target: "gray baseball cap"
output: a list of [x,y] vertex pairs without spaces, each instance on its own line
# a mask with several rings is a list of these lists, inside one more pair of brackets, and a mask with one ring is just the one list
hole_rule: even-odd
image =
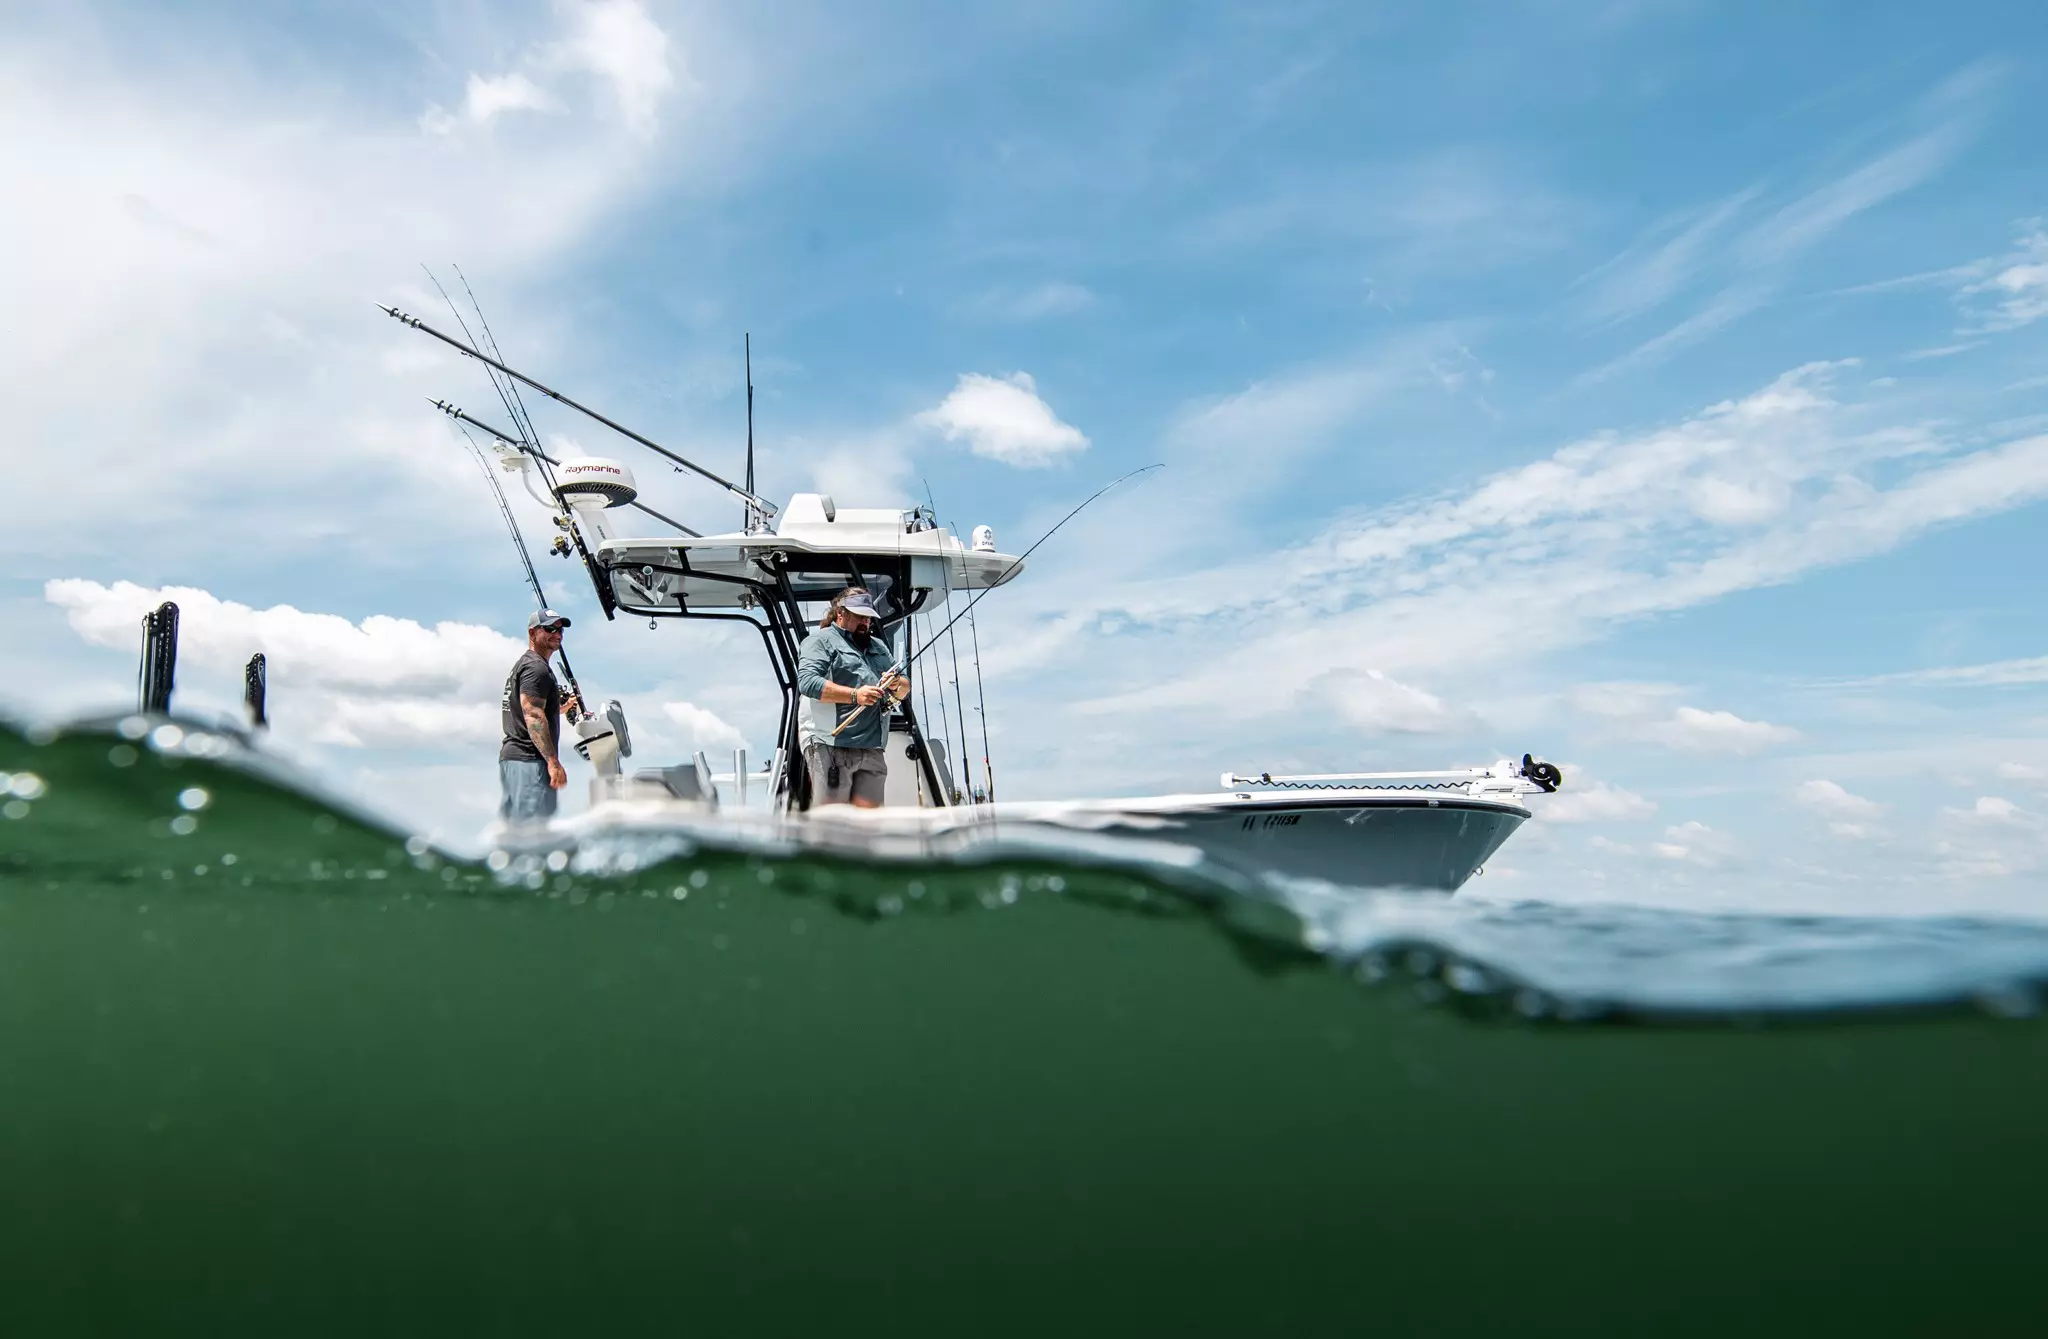
[[530,615],[527,626],[530,631],[537,628],[557,629],[571,626],[571,620],[555,611],[543,608]]
[[860,593],[848,597],[841,607],[844,612],[858,616],[877,618],[882,617],[872,604],[872,597],[866,593]]

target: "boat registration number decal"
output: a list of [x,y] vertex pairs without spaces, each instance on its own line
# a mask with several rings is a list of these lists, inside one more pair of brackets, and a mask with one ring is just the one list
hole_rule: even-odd
[[1243,829],[1250,830],[1257,828],[1271,828],[1292,826],[1299,823],[1301,815],[1297,814],[1269,815],[1265,816],[1253,815],[1247,816],[1243,821]]

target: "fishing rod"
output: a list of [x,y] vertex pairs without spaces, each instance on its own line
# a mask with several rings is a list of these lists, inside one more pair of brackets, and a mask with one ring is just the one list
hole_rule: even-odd
[[[985,597],[999,586],[1034,552],[1083,510],[1108,492],[1130,479],[1164,467],[1164,463],[1154,463],[1129,472],[1099,489],[1072,510],[1006,567],[997,578],[979,592],[935,634],[928,636],[924,644],[906,658],[899,657],[899,664],[890,671],[890,677],[899,675],[928,650]],[[868,708],[861,706],[841,721],[832,733],[835,737]]]
[[376,304],[380,310],[402,323],[429,335],[561,404],[585,415],[686,469],[724,488],[766,516],[773,516],[780,510],[772,503],[687,459],[596,411],[564,395],[456,338],[393,306]]
[[[430,398],[429,403],[451,418],[479,429],[522,452],[559,469],[562,462],[539,448],[471,415],[449,402]],[[664,514],[636,500],[625,504],[674,528],[687,537],[701,537],[700,533]]]
[[[472,454],[485,476],[519,557],[538,608],[543,611],[549,607],[527,546],[499,481],[481,447],[468,433],[466,429],[458,428],[469,446]],[[559,648],[556,652],[571,693],[580,707],[583,701],[581,690],[565,650]]]

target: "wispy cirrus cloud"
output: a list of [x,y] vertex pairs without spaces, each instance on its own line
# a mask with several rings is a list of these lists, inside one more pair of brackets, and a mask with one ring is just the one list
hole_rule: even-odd
[[1730,195],[1681,222],[1675,236],[1664,223],[1598,272],[1581,304],[1583,315],[1592,322],[1615,323],[1648,313],[1694,286],[1713,283],[1712,291],[1692,312],[1622,354],[1580,375],[1578,384],[1588,384],[1655,363],[1726,328],[1775,299],[1788,284],[1797,261],[1853,219],[1934,179],[1973,139],[1983,97],[1998,78],[1997,66],[1967,68],[1924,98],[1918,113],[1925,126],[1890,148],[1847,171],[1793,195],[1744,228],[1733,229],[1733,220],[1769,198],[1761,183]]

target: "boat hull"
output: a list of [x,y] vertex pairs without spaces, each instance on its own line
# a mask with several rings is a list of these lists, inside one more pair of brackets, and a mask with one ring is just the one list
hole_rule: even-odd
[[682,830],[700,840],[757,838],[776,846],[882,859],[966,859],[1049,850],[1110,862],[1186,868],[1242,878],[1314,879],[1351,887],[1395,887],[1454,892],[1531,816],[1519,804],[1490,798],[1432,797],[1414,793],[1283,791],[927,808],[893,807],[865,810],[839,805],[787,816],[737,813],[690,801],[631,799],[605,801],[568,826],[589,834],[619,828]]
[[[1348,886],[1417,888],[1452,892],[1464,884],[1530,816],[1518,807],[1489,802],[1415,799],[1393,800],[1260,797],[1256,800],[1175,813],[1171,838],[1199,848],[1208,859],[1247,874],[1317,879]],[[1153,839],[1167,835],[1155,829]]]

